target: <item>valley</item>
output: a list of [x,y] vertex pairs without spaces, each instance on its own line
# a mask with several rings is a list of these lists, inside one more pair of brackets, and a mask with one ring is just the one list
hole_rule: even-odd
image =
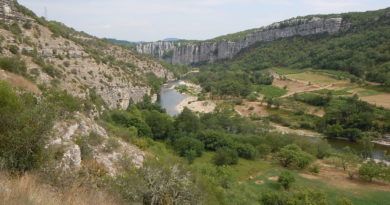
[[297,17],[268,25],[203,41],[191,41],[173,38],[155,42],[135,42],[96,37],[69,27],[61,22],[46,20],[14,0],[0,0],[0,204],[19,205],[83,204],[203,205],[382,205],[390,201],[390,21],[390,7],[373,11]]

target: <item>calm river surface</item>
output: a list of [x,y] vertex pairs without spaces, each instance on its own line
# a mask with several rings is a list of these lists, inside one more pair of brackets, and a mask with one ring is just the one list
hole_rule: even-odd
[[[161,90],[160,95],[160,104],[162,108],[166,109],[167,113],[172,116],[175,116],[179,114],[179,111],[175,108],[181,101],[187,98],[187,96],[182,94],[172,87],[180,83],[180,79],[179,81],[175,81],[164,84]],[[348,146],[354,151],[359,152],[363,148],[357,143],[351,143],[347,141],[341,140],[332,139],[328,139],[329,144],[336,149],[341,149]],[[390,147],[388,146],[379,145],[375,144],[374,149],[373,157],[376,159],[383,160],[386,153],[390,153]]]
[[187,96],[182,94],[175,89],[174,90],[173,86],[177,85],[181,82],[179,81],[175,81],[167,83],[163,86],[160,92],[160,104],[162,108],[166,109],[167,113],[171,116],[174,116],[179,114],[179,112],[176,108],[177,105],[185,99],[187,98]]

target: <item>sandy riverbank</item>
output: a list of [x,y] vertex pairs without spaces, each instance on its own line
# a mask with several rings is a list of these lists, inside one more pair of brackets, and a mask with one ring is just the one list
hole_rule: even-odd
[[208,113],[213,112],[216,106],[217,105],[213,102],[211,101],[197,101],[197,97],[193,96],[188,96],[187,98],[182,101],[176,106],[176,110],[180,111],[181,113],[185,106],[186,107],[195,112]]

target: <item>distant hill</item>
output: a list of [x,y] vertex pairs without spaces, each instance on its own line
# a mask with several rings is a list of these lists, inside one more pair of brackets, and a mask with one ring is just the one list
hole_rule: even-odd
[[166,39],[160,40],[165,42],[174,41],[179,41],[184,39],[174,38],[164,38]]

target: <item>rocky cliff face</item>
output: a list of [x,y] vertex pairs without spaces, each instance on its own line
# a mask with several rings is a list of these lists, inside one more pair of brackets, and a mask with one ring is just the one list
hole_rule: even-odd
[[242,39],[235,42],[227,40],[213,41],[206,41],[198,43],[174,42],[160,42],[144,43],[136,45],[136,49],[139,53],[151,55],[160,59],[162,59],[173,64],[188,64],[204,62],[213,62],[217,60],[231,59],[242,50],[257,43],[273,41],[278,39],[296,36],[303,36],[326,33],[334,33],[349,28],[348,24],[344,22],[342,18],[326,18],[312,17],[314,18],[299,19],[295,19],[273,24],[269,26],[261,28],[248,35]]

